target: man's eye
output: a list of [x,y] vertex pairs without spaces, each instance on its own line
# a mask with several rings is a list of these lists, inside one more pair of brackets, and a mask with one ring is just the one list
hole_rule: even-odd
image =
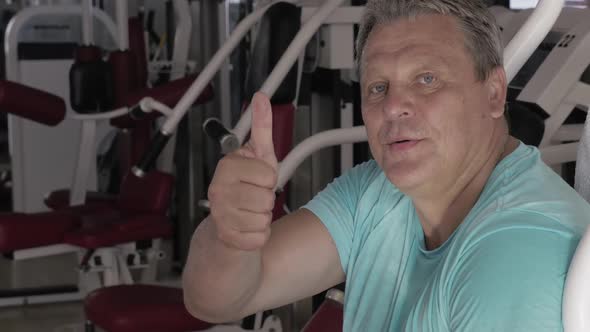
[[386,84],[380,83],[374,85],[369,88],[369,91],[371,95],[384,93],[385,92],[387,88]]
[[431,73],[427,73],[422,75],[419,77],[419,82],[422,84],[427,85],[431,85],[436,82],[436,80],[435,76]]

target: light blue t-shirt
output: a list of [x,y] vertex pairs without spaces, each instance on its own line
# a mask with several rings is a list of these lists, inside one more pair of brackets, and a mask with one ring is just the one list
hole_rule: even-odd
[[539,150],[522,144],[496,166],[474,207],[448,240],[437,249],[429,251],[425,248],[423,231],[411,199],[400,191],[388,180],[374,160],[356,167],[333,182],[304,207],[317,215],[329,231],[336,245],[346,277],[344,331],[379,331],[461,332],[562,331],[561,308],[564,283],[569,263],[584,229],[590,220],[590,206],[569,186],[540,160]]

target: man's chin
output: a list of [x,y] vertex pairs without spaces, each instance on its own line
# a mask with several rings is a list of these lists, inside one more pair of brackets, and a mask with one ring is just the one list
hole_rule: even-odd
[[401,167],[397,165],[393,167],[388,167],[385,171],[386,175],[390,182],[394,184],[399,190],[407,194],[410,194],[418,188],[422,186],[427,180],[427,174],[423,171],[423,167],[413,166],[409,166],[411,165]]

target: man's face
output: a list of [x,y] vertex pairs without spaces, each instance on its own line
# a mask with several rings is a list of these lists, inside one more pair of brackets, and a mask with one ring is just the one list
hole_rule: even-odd
[[480,163],[489,157],[493,133],[504,108],[497,101],[501,82],[493,80],[504,74],[500,69],[493,76],[492,81],[480,82],[476,77],[473,60],[465,47],[463,35],[454,19],[440,15],[422,15],[413,20],[403,19],[391,24],[377,26],[370,35],[365,48],[361,65],[362,114],[366,127],[372,153],[390,181],[407,194],[414,195],[431,195],[442,194]]

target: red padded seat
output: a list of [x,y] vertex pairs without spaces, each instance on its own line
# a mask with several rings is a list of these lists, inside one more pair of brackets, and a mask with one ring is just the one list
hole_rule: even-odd
[[102,247],[106,247],[124,243],[159,238],[169,238],[172,234],[172,225],[165,216],[151,215],[138,215],[130,218],[120,219],[111,221],[105,220],[99,220],[87,223],[82,227],[66,233],[64,236],[64,242],[68,244],[74,245],[88,249],[94,249]]
[[70,198],[70,189],[62,189],[53,191],[44,197],[44,204],[49,208],[53,210],[63,210],[67,209],[77,214],[87,214],[106,209],[115,209],[117,196],[115,195],[96,192],[86,192],[86,198],[84,204],[76,206],[70,206],[69,200]]
[[42,213],[25,214],[21,213],[10,213],[0,214],[0,252],[5,252],[62,243],[65,232],[78,228],[81,221],[79,217],[67,212],[46,212]]
[[131,173],[126,176],[117,199],[117,209],[113,210],[106,209],[101,212],[97,211],[97,215],[84,215],[82,225],[78,229],[68,232],[64,236],[64,242],[88,249],[95,249],[101,247],[111,246],[123,243],[158,238],[166,238],[172,235],[172,226],[166,215],[171,198],[174,179],[170,174],[152,170],[140,179]]
[[177,288],[146,285],[124,285],[103,288],[96,290],[89,294],[85,300],[84,307],[86,318],[97,326],[109,332],[183,332],[204,330],[212,326],[191,316],[184,307],[182,290]]

